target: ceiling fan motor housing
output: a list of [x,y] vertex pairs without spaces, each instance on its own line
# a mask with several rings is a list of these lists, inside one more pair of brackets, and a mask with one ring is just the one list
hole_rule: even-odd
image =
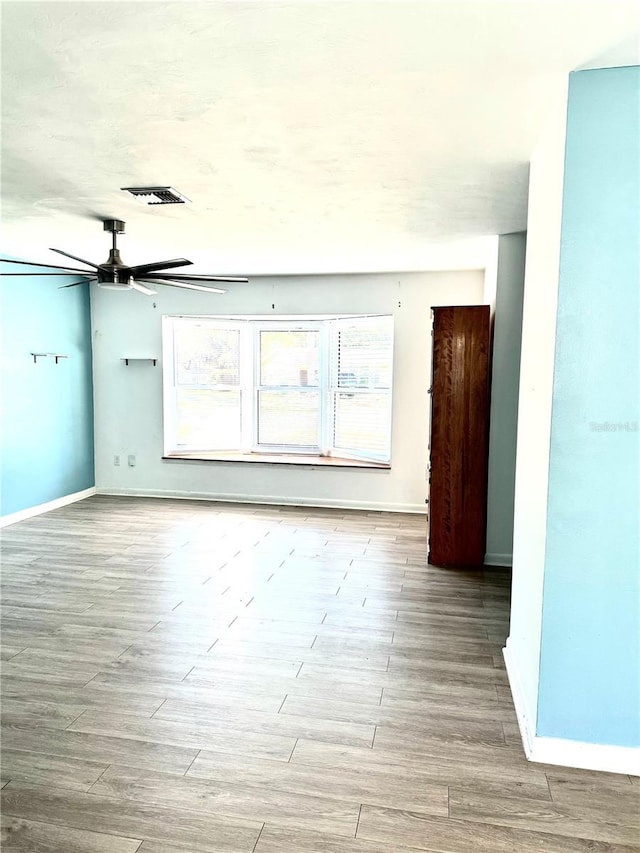
[[116,284],[129,285],[131,277],[131,267],[122,263],[119,250],[113,247],[110,251],[108,261],[100,265],[96,271],[97,279],[99,284]]

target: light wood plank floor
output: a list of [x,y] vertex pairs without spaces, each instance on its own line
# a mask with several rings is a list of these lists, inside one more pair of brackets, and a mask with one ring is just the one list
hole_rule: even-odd
[[448,571],[427,566],[424,519],[409,515],[119,498],[96,497],[7,528],[3,536],[2,583],[2,836],[3,850],[72,853],[433,853],[620,853],[640,850],[640,788],[632,778],[529,764],[524,758],[501,655],[508,628],[509,574]]

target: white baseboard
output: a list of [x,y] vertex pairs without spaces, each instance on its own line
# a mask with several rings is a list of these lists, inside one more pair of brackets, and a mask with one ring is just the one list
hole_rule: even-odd
[[486,553],[484,560],[484,564],[488,566],[505,567],[512,567],[512,554],[490,553]]
[[58,498],[54,500],[10,514],[0,518],[0,528],[2,528],[27,519],[62,507],[89,497],[96,494],[96,487],[91,488]]
[[96,492],[101,495],[118,496],[149,497],[188,500],[203,500],[215,502],[262,504],[268,505],[305,506],[323,508],[329,508],[401,513],[426,514],[426,506],[422,504],[393,504],[364,501],[355,501],[336,499],[319,499],[304,497],[287,497],[276,495],[230,494],[184,491],[121,489],[100,488]]
[[526,758],[532,762],[620,774],[640,776],[640,747],[626,747],[588,743],[560,738],[540,736],[535,734],[536,720],[533,709],[528,708],[521,686],[516,663],[508,642],[503,653]]
[[640,747],[627,747],[586,743],[559,738],[536,736],[533,743],[532,750],[529,760],[540,763],[629,775],[640,776]]

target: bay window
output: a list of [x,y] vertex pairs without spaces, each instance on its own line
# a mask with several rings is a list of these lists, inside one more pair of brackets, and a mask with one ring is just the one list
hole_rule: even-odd
[[233,451],[245,454],[294,454],[367,460],[380,463],[390,462],[393,355],[393,317],[375,315],[312,318],[268,319],[257,317],[163,317],[165,457]]

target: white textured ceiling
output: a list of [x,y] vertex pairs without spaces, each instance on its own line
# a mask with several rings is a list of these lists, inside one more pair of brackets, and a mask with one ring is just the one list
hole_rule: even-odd
[[[426,268],[448,263],[440,243],[525,229],[528,163],[548,107],[571,69],[637,62],[638,2],[539,0],[407,2],[238,2],[29,2],[2,2],[2,174],[4,250],[44,260],[51,245],[99,262],[106,261],[108,238],[97,218],[115,217],[128,222],[119,246],[127,263],[185,255],[195,261],[200,272],[235,273],[305,272]],[[191,200],[189,206],[145,207],[119,190],[129,185],[171,185]],[[468,252],[468,264],[476,263],[480,240]]]

